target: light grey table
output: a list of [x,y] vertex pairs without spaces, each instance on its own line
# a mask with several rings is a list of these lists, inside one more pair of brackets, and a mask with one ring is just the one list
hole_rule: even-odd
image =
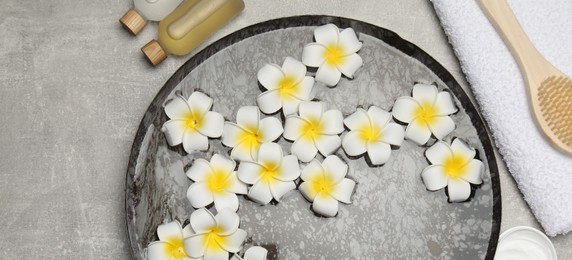
[[[126,259],[130,257],[125,227],[124,204],[125,175],[131,145],[141,118],[154,96],[173,72],[191,56],[170,57],[157,68],[149,67],[138,49],[156,35],[156,25],[151,24],[137,37],[132,37],[122,30],[117,20],[131,5],[130,1],[103,0],[99,1],[80,0],[36,1],[2,0],[0,4],[0,189],[0,259]],[[204,44],[200,48],[233,31],[255,23],[279,17],[308,14],[325,14],[362,20],[391,30],[422,48],[445,66],[467,90],[467,85],[430,4],[427,0],[394,1],[366,0],[359,1],[323,0],[306,1],[302,0],[246,0],[246,9],[242,15]],[[502,230],[519,225],[539,227],[503,164],[499,160],[503,210]],[[572,234],[553,238],[560,259],[572,259]]]

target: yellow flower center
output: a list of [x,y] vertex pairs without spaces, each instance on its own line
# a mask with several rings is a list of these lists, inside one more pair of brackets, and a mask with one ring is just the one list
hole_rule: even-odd
[[321,174],[316,174],[316,177],[313,179],[312,188],[314,192],[323,195],[328,195],[332,192],[334,188],[334,185],[333,181],[329,176]]
[[418,119],[419,123],[430,124],[434,122],[435,118],[437,115],[437,111],[436,107],[432,104],[428,103],[423,103],[415,112],[415,117]]
[[195,130],[199,128],[202,123],[203,119],[200,115],[198,115],[194,114],[190,112],[186,115],[185,115],[183,120],[185,128],[188,130]]
[[302,136],[309,140],[313,140],[323,131],[322,127],[323,128],[318,120],[311,118],[306,120],[306,122],[302,125],[302,129],[300,129]]
[[443,165],[445,174],[451,178],[452,179],[456,179],[462,176],[465,172],[465,163],[467,160],[462,156],[456,155],[458,156],[452,156],[446,160],[445,161]]
[[336,66],[341,64],[344,60],[343,50],[340,46],[336,44],[333,44],[326,47],[326,50],[324,54],[325,55],[325,59],[328,64]]
[[167,241],[167,247],[165,247],[165,252],[163,253],[167,256],[170,256],[175,259],[180,259],[187,256],[187,254],[184,248],[184,243],[182,239],[181,238],[173,237]]
[[279,168],[276,164],[272,163],[263,163],[263,170],[261,173],[261,180],[267,183],[271,183],[275,181],[279,173]]
[[220,193],[225,190],[231,185],[230,180],[228,177],[228,173],[225,172],[219,169],[215,169],[213,174],[209,175],[206,180],[207,186],[210,191],[214,193]]
[[298,91],[299,85],[296,81],[295,83],[295,78],[291,76],[286,76],[279,82],[278,87],[279,93],[281,97],[285,98],[289,98],[294,96],[294,94]]
[[359,132],[360,136],[363,140],[367,142],[370,141],[376,141],[380,139],[382,135],[382,131],[375,126],[372,125],[368,123],[369,124],[364,125],[363,127],[359,128]]
[[210,232],[205,235],[204,238],[203,242],[206,246],[206,250],[209,251],[219,251],[223,250],[219,243],[226,243],[228,238],[228,236],[223,236],[217,235],[222,232],[222,229],[218,227],[212,227]]
[[252,145],[260,144],[264,141],[262,134],[257,131],[259,130],[254,127],[248,126],[246,126],[247,131],[242,131],[241,135],[238,140],[243,140],[240,142],[248,142],[249,146]]

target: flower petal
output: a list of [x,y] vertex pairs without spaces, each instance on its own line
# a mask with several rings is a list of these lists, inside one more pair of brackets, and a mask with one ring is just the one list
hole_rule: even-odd
[[245,141],[240,143],[233,148],[231,152],[231,158],[232,158],[239,161],[252,161],[255,159],[252,155],[253,145],[251,142]]
[[248,193],[248,197],[254,201],[263,205],[267,204],[271,201],[273,197],[269,186],[267,182],[259,181],[251,187]]
[[272,142],[276,140],[281,136],[284,131],[281,121],[278,118],[274,117],[267,117],[263,119],[260,122],[259,134],[261,134],[264,142]]
[[448,191],[449,201],[454,202],[459,202],[466,201],[470,196],[471,192],[471,188],[469,183],[461,179],[449,179],[448,182]]
[[325,46],[319,43],[311,43],[304,46],[302,54],[302,62],[306,65],[310,67],[318,67],[322,64],[323,64],[325,60],[325,56],[326,48]]
[[264,248],[259,246],[254,246],[252,247],[251,247],[245,252],[244,257],[247,260],[266,260],[268,251]]
[[418,83],[414,85],[412,93],[413,98],[418,101],[418,102],[424,104],[422,103],[434,104],[435,101],[437,96],[438,92],[437,88],[433,85],[420,83]]
[[482,161],[474,159],[472,159],[468,164],[464,166],[464,169],[465,173],[461,176],[460,177],[464,180],[470,183],[475,184],[477,185],[482,183],[482,175],[484,168]]
[[288,99],[282,100],[282,111],[285,116],[296,114],[298,112],[298,108],[301,101],[302,100],[300,100],[296,98],[290,98],[292,99]]
[[324,104],[321,102],[315,102],[305,101],[300,103],[299,108],[299,113],[300,117],[306,120],[314,120],[319,122],[320,121],[325,110]]
[[452,153],[450,146],[446,143],[442,141],[438,141],[430,147],[425,151],[425,155],[432,165],[443,165],[446,161],[450,159],[453,154]]
[[243,141],[243,136],[246,131],[242,128],[234,123],[228,122],[224,123],[224,128],[222,136],[222,143],[226,146],[231,147],[235,147]]
[[242,161],[239,165],[238,170],[238,178],[243,182],[249,184],[255,184],[261,177],[262,171],[264,170],[263,166],[259,165],[258,163],[246,161]]
[[221,136],[223,132],[224,120],[224,119],[221,114],[215,112],[209,111],[207,111],[203,118],[203,120],[198,130],[202,134],[209,137],[213,138],[217,138]]
[[324,112],[320,121],[321,134],[333,135],[337,135],[343,132],[344,130],[343,121],[343,117],[342,113],[338,110],[337,109],[327,110],[329,111]]
[[190,220],[190,224],[193,230],[198,234],[203,234],[211,231],[211,228],[216,225],[215,217],[213,215],[210,211],[205,208],[201,208],[196,210],[191,214]]
[[278,85],[280,81],[284,78],[284,74],[282,70],[278,65],[274,64],[266,64],[259,70],[257,74],[257,78],[261,85],[266,89],[271,90],[278,89]]
[[333,153],[341,147],[341,138],[337,135],[319,135],[319,136],[315,138],[314,142],[316,147],[321,154],[325,156],[327,156]]
[[205,182],[197,182],[190,185],[190,186],[187,191],[187,195],[186,195],[189,201],[194,208],[201,208],[206,206],[212,203],[213,201],[213,197],[212,193],[207,186]]
[[317,191],[311,186],[313,185],[311,181],[307,181],[302,183],[301,183],[298,188],[304,197],[311,202],[313,202],[317,194]]
[[192,236],[185,239],[184,242],[185,251],[187,252],[190,257],[197,258],[201,257],[205,254],[207,243],[204,243],[205,238],[206,234],[196,234]]
[[327,46],[331,44],[336,44],[338,43],[339,35],[339,30],[337,26],[333,24],[330,24],[332,23],[321,26],[320,26],[314,30],[314,37],[316,41],[316,42]]
[[183,121],[179,120],[169,120],[162,125],[161,131],[164,132],[166,138],[169,145],[171,146],[175,146],[181,144],[183,139],[183,136],[186,130]]
[[169,242],[175,239],[180,239],[183,237],[181,224],[177,221],[176,220],[171,222],[159,225],[157,228],[157,234],[159,238],[160,242],[161,241]]
[[328,195],[320,195],[320,194],[315,197],[313,201],[312,208],[315,212],[326,217],[332,217],[336,215],[338,211],[339,205],[338,201],[332,197]]
[[449,134],[455,129],[455,124],[453,120],[448,116],[437,116],[431,119],[428,125],[430,129],[433,134],[437,139],[441,140]]
[[404,131],[403,127],[395,123],[388,123],[383,130],[382,135],[380,141],[393,145],[395,145],[400,146],[402,143],[404,139]]
[[406,128],[405,133],[405,137],[410,140],[419,145],[424,145],[429,140],[431,136],[431,132],[429,128],[425,123],[420,121],[416,118],[414,121],[409,124]]
[[299,177],[301,173],[299,164],[298,159],[295,155],[288,155],[284,157],[283,158],[280,167],[280,171],[278,175],[274,177],[281,181],[293,181]]
[[218,212],[218,214],[213,218],[215,218],[216,226],[218,227],[217,231],[217,235],[223,236],[227,236],[237,231],[237,230],[239,226],[239,216],[233,211],[227,208],[225,208]]
[[301,82],[304,77],[306,73],[306,66],[301,62],[291,57],[286,57],[283,63],[282,67],[282,71],[283,71],[285,75],[290,76],[295,78],[295,83],[297,83]]
[[247,194],[247,188],[246,184],[239,180],[235,171],[228,176],[227,181],[228,183],[229,181],[229,185],[226,190],[229,192],[237,194]]
[[[211,250],[207,249],[204,254],[204,259],[213,260],[228,260],[229,258],[229,253],[225,250],[221,248],[217,248]],[[220,247],[220,246],[221,245],[217,246]]]
[[190,107],[193,114],[198,115],[203,115],[212,108],[213,99],[208,96],[204,93],[195,91],[190,96],[188,102]]
[[475,157],[476,151],[475,149],[471,147],[459,138],[455,138],[452,143],[451,145],[451,149],[453,156],[457,157],[462,156],[465,160],[463,164],[467,163],[472,159]]
[[365,125],[369,125],[370,123],[369,115],[366,110],[365,110],[361,108],[357,108],[356,112],[345,118],[343,122],[350,130],[356,130],[360,129]]
[[270,114],[274,113],[279,110],[282,106],[282,99],[278,90],[270,90],[260,94],[257,98],[257,104],[261,111],[265,113],[266,114]]
[[308,162],[313,159],[316,155],[318,151],[316,147],[313,142],[306,140],[302,139],[298,139],[292,144],[291,148],[291,152],[294,156],[295,154],[299,160],[303,162]]
[[312,92],[313,86],[315,81],[313,77],[307,76],[305,76],[299,84],[298,91],[294,93],[294,96],[298,99],[306,101],[306,100],[310,100],[311,90]]
[[184,133],[182,142],[184,150],[188,153],[192,153],[194,151],[202,151],[207,150],[209,146],[208,141],[208,137],[207,137],[203,135],[199,132],[195,130],[189,130]]
[[447,185],[448,181],[448,177],[444,172],[443,166],[439,165],[430,165],[424,169],[421,175],[423,182],[428,190],[435,191],[443,188]]
[[147,259],[150,260],[160,260],[169,259],[170,256],[166,255],[165,251],[166,252],[169,252],[172,246],[169,243],[161,241],[153,241],[155,242],[151,242],[148,246],[147,253]]
[[337,65],[337,69],[344,75],[349,78],[352,79],[354,74],[359,68],[363,66],[363,59],[357,54],[354,53],[346,56],[344,56],[343,61],[341,64]]
[[290,116],[286,118],[283,135],[285,139],[292,141],[294,141],[300,138],[304,133],[301,131],[306,124],[309,124],[306,120],[301,118],[297,116]]
[[293,181],[289,181],[285,182],[281,181],[275,181],[269,185],[272,195],[276,201],[279,201],[281,197],[287,193],[288,192],[295,189],[297,187],[296,186]]
[[439,115],[449,115],[457,112],[458,110],[454,103],[453,99],[450,93],[446,91],[444,91],[438,93],[435,104],[438,116]]
[[383,164],[387,162],[391,154],[391,148],[389,144],[382,142],[368,142],[367,145],[367,154],[372,164],[377,165],[379,165]]
[[391,114],[388,112],[376,106],[372,106],[368,109],[367,113],[372,124],[374,126],[378,129],[384,129],[391,119]]
[[228,158],[224,157],[219,154],[214,154],[211,158],[210,164],[213,169],[214,170],[218,170],[228,174],[232,173],[234,170],[236,166],[236,162],[235,161]]
[[169,118],[170,119],[184,119],[191,111],[190,107],[186,100],[181,96],[177,95],[177,96],[167,102],[164,108],[165,112]]
[[259,151],[258,162],[262,164],[262,165],[271,164],[276,165],[276,166],[280,165],[283,157],[282,149],[279,144],[271,142],[267,143],[263,143],[260,147]]
[[356,130],[355,130],[348,132],[344,137],[342,142],[342,146],[345,152],[350,156],[357,156],[365,153],[366,151],[366,141],[362,138],[360,133]]
[[330,65],[327,63],[323,63],[318,69],[315,76],[316,81],[322,82],[326,85],[331,87],[337,85],[341,77],[341,73],[339,69],[337,67]]
[[416,117],[415,113],[417,109],[421,106],[415,100],[410,97],[401,97],[396,100],[392,110],[392,114],[394,118],[402,122],[411,123]]
[[343,54],[346,55],[354,53],[360,50],[362,46],[362,43],[358,40],[356,32],[351,28],[347,28],[343,30],[342,30],[339,35],[339,40],[338,44],[341,45],[344,52]]
[[256,131],[259,128],[260,114],[258,107],[254,106],[244,106],[239,109],[237,113],[236,122],[239,126],[246,130],[252,131]]
[[322,176],[324,173],[324,169],[321,163],[317,160],[313,160],[309,163],[308,163],[302,171],[301,175],[301,179],[306,182],[311,181],[318,177]]
[[222,192],[215,193],[213,194],[214,200],[214,204],[217,211],[218,212],[219,212],[224,209],[227,208],[236,212],[238,209],[239,204],[238,199],[236,194],[230,192],[224,191],[220,191]]
[[187,238],[195,234],[196,234],[192,228],[190,224],[188,225],[186,225],[182,230],[183,238]]
[[346,203],[351,203],[351,196],[353,192],[355,185],[356,185],[354,181],[350,179],[344,178],[337,184],[336,185],[331,193],[331,196],[340,201]]
[[333,183],[337,183],[343,179],[347,174],[348,170],[348,165],[344,162],[337,156],[333,155],[329,156],[327,156],[322,163],[322,166],[324,170],[324,173],[332,179]]
[[[239,251],[247,236],[247,232],[241,229],[237,229],[236,232],[233,233],[227,236],[221,237],[220,239],[216,239],[216,242],[226,251],[233,253],[235,253]],[[228,254],[227,257],[225,260],[229,259],[228,258]]]

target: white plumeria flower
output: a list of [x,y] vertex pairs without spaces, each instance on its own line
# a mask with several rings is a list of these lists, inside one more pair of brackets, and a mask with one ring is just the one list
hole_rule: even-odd
[[455,122],[448,116],[458,111],[449,92],[439,92],[434,85],[430,85],[418,83],[413,88],[412,97],[406,96],[398,98],[395,103],[392,112],[393,116],[398,120],[402,122],[408,123],[405,133],[405,137],[420,145],[427,143],[432,133],[437,139],[441,140],[455,129]]
[[425,154],[431,165],[425,168],[421,175],[427,189],[431,191],[435,191],[447,187],[448,194],[450,202],[460,202],[465,201],[470,197],[471,191],[471,183],[477,185],[482,183],[482,173],[484,168],[483,164],[480,160],[474,159],[476,153],[474,148],[470,147],[460,139],[456,138],[451,145],[442,141],[438,141],[432,146],[426,150]]
[[238,177],[242,182],[253,185],[248,192],[248,197],[257,202],[264,205],[269,203],[274,198],[277,202],[286,193],[297,188],[294,182],[300,175],[300,167],[296,155],[288,155],[283,157],[282,149],[278,143],[265,143],[261,145],[256,161],[243,161],[239,164],[238,171]]
[[165,134],[167,141],[170,146],[175,146],[182,143],[184,150],[188,153],[195,151],[203,151],[208,149],[208,137],[213,138],[217,138],[221,136],[223,131],[224,118],[218,113],[211,111],[213,99],[200,92],[193,92],[187,101],[183,96],[178,95],[173,99],[168,102],[165,106],[165,112],[170,119],[164,123],[161,129]]
[[212,156],[210,163],[203,159],[196,159],[185,175],[195,182],[187,189],[187,197],[191,204],[195,208],[202,208],[214,202],[215,208],[219,211],[225,208],[229,208],[235,211],[238,209],[238,199],[236,194],[247,194],[247,186],[237,178],[236,171],[234,171],[236,165],[234,160],[228,159],[218,154]]
[[250,161],[257,157],[258,151],[261,144],[267,142],[271,142],[279,138],[282,134],[284,130],[281,121],[274,117],[267,117],[260,120],[260,112],[257,106],[244,106],[239,109],[237,113],[236,123],[226,122],[224,126],[224,132],[222,136],[222,143],[227,146],[232,147],[231,158],[241,161]]
[[344,136],[342,145],[347,154],[351,156],[357,156],[366,153],[372,164],[376,165],[380,165],[387,162],[391,153],[391,145],[399,146],[403,142],[404,136],[404,132],[403,127],[395,123],[391,122],[391,114],[375,106],[371,106],[367,111],[359,107],[356,112],[344,119],[344,123],[351,131]]
[[300,184],[299,188],[304,197],[312,202],[312,209],[317,213],[326,217],[332,217],[336,215],[338,211],[339,205],[338,201],[349,204],[351,202],[350,198],[353,192],[356,183],[353,180],[345,178],[348,170],[348,166],[341,159],[334,155],[325,158],[322,164],[315,159],[305,167],[301,173],[301,177],[304,182]]
[[355,32],[352,28],[345,29],[340,32],[337,26],[330,24],[326,24],[315,29],[314,32],[315,43],[310,43],[304,47],[302,57],[302,62],[309,67],[319,67],[315,75],[316,80],[330,86],[335,86],[339,81],[342,74],[349,78],[353,78],[354,73],[363,65],[363,60],[356,52],[361,49],[362,43],[359,41]]
[[292,115],[286,118],[284,138],[294,142],[291,147],[291,153],[297,156],[300,161],[305,162],[311,161],[316,155],[318,151],[323,155],[327,156],[335,152],[341,145],[341,139],[338,135],[344,131],[343,122],[343,116],[339,110],[331,110],[325,111],[325,105],[320,102],[306,102],[301,103],[299,107],[299,116]]
[[237,253],[230,259],[233,260],[266,260],[268,251],[264,248],[259,246],[252,246],[254,247],[250,247],[244,254],[244,257],[240,257]]
[[159,238],[159,241],[151,242],[148,247],[147,260],[162,260],[166,259],[179,260],[188,260],[195,259],[188,256],[184,246],[184,239],[189,237],[195,233],[193,231],[188,224],[185,228],[181,228],[181,224],[176,220],[169,223],[162,224],[157,227],[157,234]]
[[190,219],[190,225],[195,234],[185,239],[184,244],[186,250],[191,257],[204,257],[205,260],[229,260],[229,253],[237,253],[241,248],[243,243],[247,236],[247,232],[239,228],[239,217],[235,212],[228,208],[221,209],[215,217],[208,209],[202,208],[192,212]]
[[258,96],[257,103],[261,111],[267,114],[271,114],[281,109],[284,115],[292,114],[298,112],[298,106],[300,102],[310,100],[310,96],[314,83],[314,77],[306,76],[306,66],[293,58],[287,57],[283,63],[282,67],[275,64],[267,64],[258,71],[258,80],[264,88],[268,90]]

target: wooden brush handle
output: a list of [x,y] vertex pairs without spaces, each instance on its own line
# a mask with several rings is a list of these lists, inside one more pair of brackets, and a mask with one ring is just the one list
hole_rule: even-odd
[[506,0],[477,0],[483,10],[502,37],[512,53],[520,67],[523,74],[525,74],[531,86],[540,85],[546,72],[546,68],[548,63],[545,58],[541,55],[530,41],[517,20]]

